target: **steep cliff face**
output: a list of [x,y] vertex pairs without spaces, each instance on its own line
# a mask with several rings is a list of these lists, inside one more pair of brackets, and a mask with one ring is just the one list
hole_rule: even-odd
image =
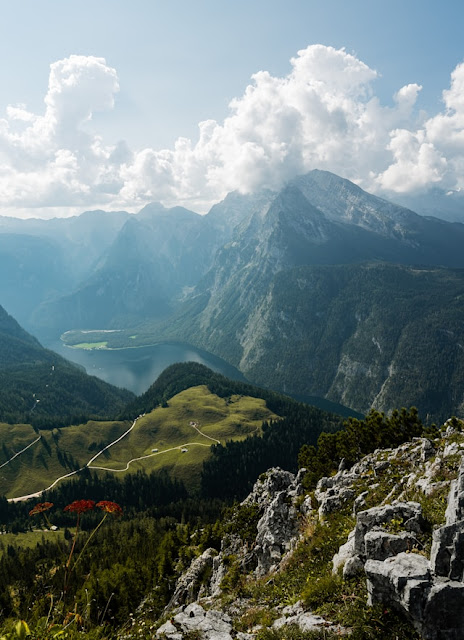
[[[315,492],[308,494],[304,488],[305,470],[296,477],[279,469],[271,469],[257,481],[251,494],[235,511],[255,521],[255,526],[236,529],[223,539],[221,550],[207,549],[178,580],[168,613],[170,620],[159,627],[155,637],[183,640],[195,631],[196,637],[213,640],[287,638],[303,638],[309,630],[314,638],[334,638],[350,634],[354,638],[390,637],[419,638],[426,640],[458,640],[462,638],[464,602],[464,552],[462,546],[464,490],[464,422],[452,419],[432,438],[418,438],[395,449],[379,450],[365,457],[349,469],[341,468],[335,476],[320,479]],[[292,593],[289,605],[287,590],[291,584]]]
[[231,240],[216,253],[211,269],[195,288],[165,329],[165,337],[181,338],[213,352],[237,366],[252,382],[295,394],[321,396],[363,412],[373,406],[387,411],[400,404],[418,406],[421,413],[439,421],[460,410],[464,400],[461,389],[464,373],[461,354],[464,344],[460,321],[464,280],[463,272],[453,267],[464,267],[461,244],[464,239],[464,226],[421,216],[362,191],[359,187],[330,173],[314,171],[288,184],[282,191],[269,197],[236,227]]
[[243,348],[239,366],[251,380],[290,392],[323,396],[365,413],[372,406],[386,412],[395,406],[417,406],[422,414],[438,421],[462,411],[464,399],[461,382],[464,372],[462,356],[464,337],[460,320],[464,275],[461,271],[370,263],[366,265],[354,265],[323,267],[301,267],[277,275],[260,305],[250,313],[246,327],[241,336]]

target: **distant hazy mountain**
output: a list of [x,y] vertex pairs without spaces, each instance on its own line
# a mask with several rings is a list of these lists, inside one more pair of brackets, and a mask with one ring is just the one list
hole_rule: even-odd
[[432,216],[443,219],[448,221],[464,223],[464,190],[447,192],[442,189],[435,187],[422,194],[411,195],[407,194],[395,194],[394,201],[413,210],[422,215],[427,216]]
[[32,316],[34,311],[41,303],[68,293],[95,268],[97,262],[110,245],[128,217],[129,213],[117,212],[90,211],[74,217],[47,220],[33,219],[25,220],[0,216],[0,300],[28,329],[36,329]]
[[89,376],[80,368],[70,363],[55,353],[43,348],[37,340],[23,329],[4,309],[0,306],[0,422],[30,422],[36,425],[45,426],[76,417],[80,418],[92,416],[115,417],[133,396],[130,392],[116,388],[96,378]]
[[215,206],[208,216],[201,216],[182,207],[166,208],[158,203],[149,204],[137,214],[128,218],[89,276],[72,291],[43,304],[33,316],[34,325],[42,332],[47,328],[52,328],[56,332],[72,328],[89,328],[122,327],[148,319],[160,319],[170,314],[179,300],[185,297],[211,267],[217,250],[232,237],[234,228],[270,199],[263,194],[255,197],[230,194],[223,202]]

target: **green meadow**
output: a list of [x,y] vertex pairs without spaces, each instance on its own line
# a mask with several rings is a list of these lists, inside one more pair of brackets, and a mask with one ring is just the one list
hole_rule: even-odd
[[[136,425],[126,436],[103,452],[88,467],[97,473],[113,472],[120,476],[142,469],[148,472],[165,469],[173,476],[183,481],[190,490],[198,486],[203,461],[210,455],[210,447],[218,442],[241,439],[259,431],[263,421],[278,418],[267,408],[264,400],[247,396],[235,396],[221,398],[211,393],[205,385],[188,388],[171,398],[165,407],[159,407],[137,419]],[[58,478],[86,465],[100,451],[127,431],[133,422],[108,422],[90,421],[85,424],[68,426],[50,431],[37,432],[28,425],[13,425],[0,424],[0,440],[3,444],[0,455],[0,493],[10,498],[26,495],[46,489]],[[14,459],[13,456],[28,445],[32,445]],[[192,426],[191,422],[197,423],[197,430]],[[40,435],[40,440],[31,444]]]

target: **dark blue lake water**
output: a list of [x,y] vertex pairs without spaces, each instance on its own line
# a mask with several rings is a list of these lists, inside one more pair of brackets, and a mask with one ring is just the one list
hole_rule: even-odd
[[219,358],[207,352],[199,350],[189,345],[173,344],[161,344],[148,347],[132,348],[116,350],[88,350],[74,349],[67,347],[61,342],[48,346],[69,360],[85,367],[88,374],[96,376],[111,384],[128,389],[138,395],[144,392],[153,383],[166,367],[175,363],[193,361],[206,365],[211,369],[233,379],[244,380],[242,374],[235,368]]

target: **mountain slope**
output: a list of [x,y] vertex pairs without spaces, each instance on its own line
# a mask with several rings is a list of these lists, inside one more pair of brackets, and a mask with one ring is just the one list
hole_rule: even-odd
[[232,498],[244,491],[269,464],[282,464],[289,460],[295,467],[297,452],[303,443],[315,444],[321,431],[334,431],[341,427],[341,417],[298,402],[290,398],[240,382],[231,380],[197,363],[185,363],[169,366],[146,393],[129,404],[116,421],[89,421],[85,424],[61,425],[56,429],[39,432],[40,440],[29,425],[0,425],[1,459],[3,478],[3,491],[10,497],[17,497],[44,489],[71,470],[86,468],[100,476],[108,471],[118,478],[136,471],[168,471],[171,476],[184,481],[189,490],[199,489],[203,462],[211,457],[211,448],[215,447],[215,458],[219,455],[220,465],[212,463],[206,471],[202,489],[211,497],[217,495],[223,499]]
[[54,327],[58,332],[74,328],[103,328],[134,324],[145,318],[156,319],[166,317],[183,293],[196,284],[204,273],[210,268],[215,249],[228,233],[218,224],[210,224],[201,216],[181,207],[167,209],[159,204],[145,206],[139,214],[128,219],[100,261],[97,269],[72,292],[42,306],[33,317],[39,327]]
[[[442,330],[454,332],[461,311],[460,292],[462,276],[459,271],[447,271],[444,267],[464,267],[464,225],[423,218],[412,212],[365,193],[354,184],[326,172],[313,172],[294,181],[278,194],[264,212],[254,214],[231,242],[218,252],[213,266],[169,324],[158,335],[184,340],[217,354],[239,368],[253,382],[288,392],[323,396],[364,412],[373,404],[385,410],[400,404],[417,404],[423,412],[439,418],[462,409],[463,400],[459,394],[459,382],[464,376],[457,353],[441,348]],[[375,319],[375,327],[387,334],[386,345],[380,348],[374,347],[375,333],[366,338],[368,326],[354,320],[356,313]],[[436,355],[447,373],[435,389],[428,370],[439,366],[432,360]],[[403,362],[413,351],[414,344],[415,369]],[[370,341],[371,347],[364,360],[362,340]],[[378,268],[360,266],[365,260],[378,262]],[[418,265],[441,266],[424,272]],[[387,266],[384,262],[418,266]],[[426,334],[431,343],[428,348],[422,340]],[[365,375],[352,376],[356,368]],[[403,375],[412,381],[407,384],[401,381]],[[321,316],[314,316],[313,310],[319,308]]]
[[37,328],[33,319],[33,313],[41,303],[65,294],[72,290],[82,278],[87,277],[113,240],[130,214],[123,212],[88,211],[79,216],[47,220],[33,219],[24,220],[0,216],[0,268],[2,275],[0,282],[0,299],[22,324],[35,332]]
[[115,416],[134,395],[129,392],[112,386],[96,378],[87,375],[84,371],[53,352],[43,348],[38,341],[22,329],[17,322],[0,306],[0,422],[29,422],[38,426],[54,425],[73,418],[93,415],[105,417]]

